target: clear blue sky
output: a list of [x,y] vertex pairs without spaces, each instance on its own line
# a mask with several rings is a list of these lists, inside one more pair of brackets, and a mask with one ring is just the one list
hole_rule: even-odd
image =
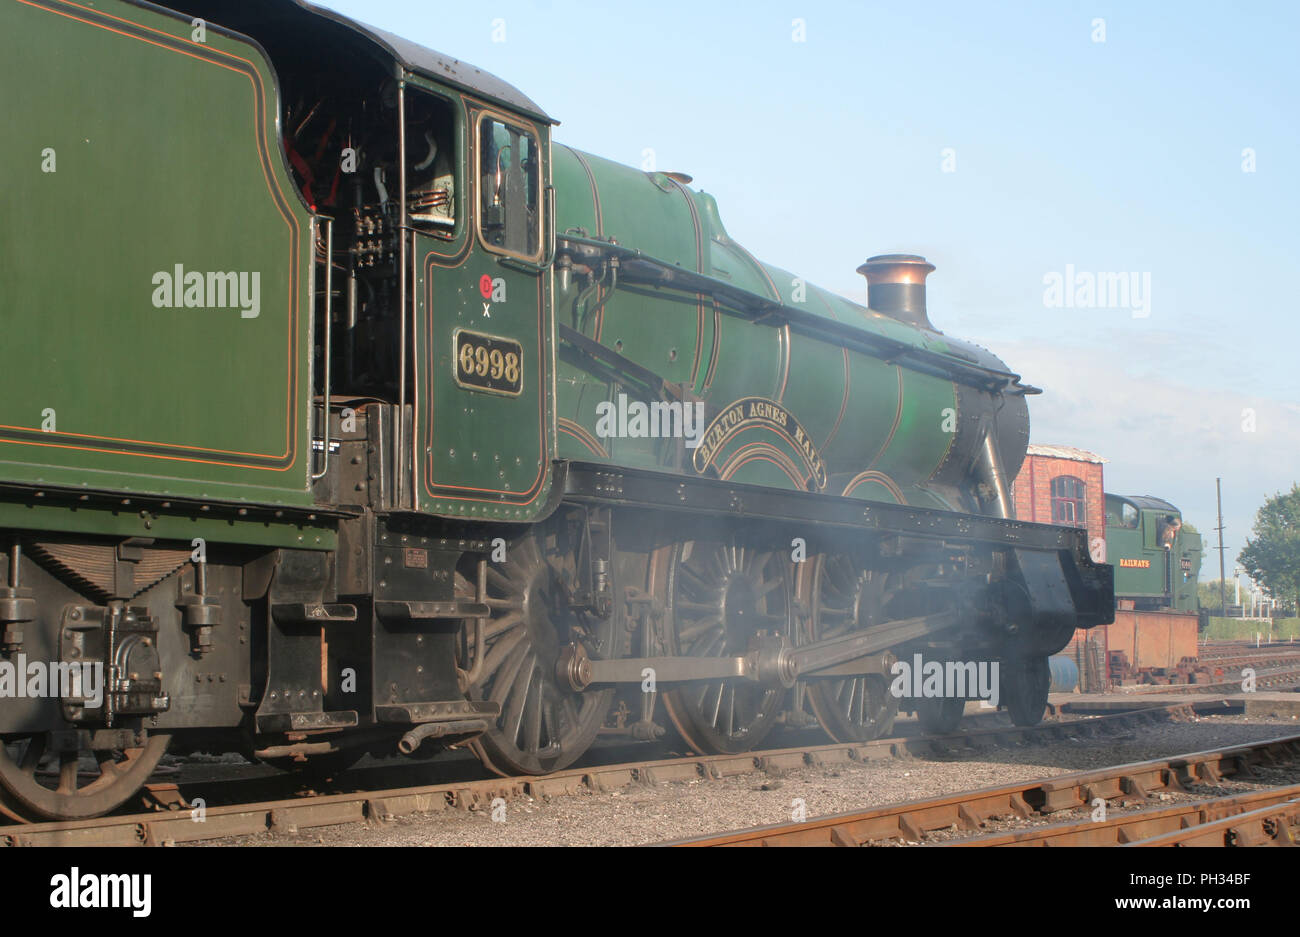
[[[870,254],[901,249],[923,253],[939,268],[930,280],[930,318],[945,332],[989,346],[1046,394],[1031,401],[1034,441],[1080,446],[1105,455],[1108,491],[1166,496],[1212,541],[1215,475],[1223,475],[1229,570],[1263,499],[1300,478],[1300,314],[1295,296],[1300,265],[1300,4],[1052,2],[1023,3],[615,2],[428,3],[399,0],[328,0],[327,6],[476,65],[516,85],[561,122],[557,140],[637,166],[649,147],[660,169],[685,171],[717,198],[729,233],[758,256],[855,299],[865,294],[855,267]],[[1150,273],[1150,316],[1136,319],[1128,308],[1069,309],[1045,307],[1043,277],[1071,263],[1076,271]],[[1217,555],[1208,552],[1203,578],[1217,578]],[[942,172],[943,149],[955,150],[955,172]],[[1256,172],[1241,171],[1245,148],[1255,151]],[[793,42],[794,19],[804,20],[806,42]],[[1097,17],[1105,20],[1105,42],[1093,42]]]

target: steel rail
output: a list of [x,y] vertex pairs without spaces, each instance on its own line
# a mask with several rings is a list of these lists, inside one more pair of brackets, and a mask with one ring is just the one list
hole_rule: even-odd
[[1296,845],[1297,839],[1295,828],[1300,827],[1300,800],[1292,799],[1287,801],[1186,829],[1126,844],[1138,847],[1181,847],[1287,845]]
[[[1207,684],[1178,684],[1140,685],[1134,688],[1132,696],[1146,696],[1166,694],[1183,694],[1241,692],[1242,680],[1239,675],[1236,679],[1224,680]],[[1254,678],[1256,689],[1264,689],[1300,683],[1300,665],[1257,671]]]
[[0,846],[163,845],[349,823],[384,821],[411,814],[486,808],[495,799],[540,798],[590,792],[601,793],[631,786],[732,777],[750,773],[934,755],[1028,744],[1036,740],[1102,735],[1110,731],[1194,712],[1208,701],[1190,700],[1098,717],[1047,723],[1032,727],[993,727],[939,736],[883,739],[860,743],[841,743],[752,752],[739,755],[693,756],[572,769],[546,776],[516,776],[208,807],[195,815],[174,782],[149,786],[152,801],[171,807],[170,811],[118,815],[89,820],[0,826]]
[[1087,805],[1099,798],[1110,800],[1120,798],[1142,799],[1160,789],[1180,790],[1189,783],[1210,782],[1247,770],[1252,764],[1271,759],[1300,757],[1300,734],[1244,744],[981,789],[806,820],[683,839],[663,844],[678,846],[734,846],[809,845],[860,846],[873,842],[895,840],[920,843],[929,831],[955,827],[975,831],[988,819],[1006,816],[1029,817]]
[[1251,792],[1110,816],[1103,820],[1091,820],[1054,824],[1032,829],[991,834],[935,844],[942,847],[1042,846],[1114,846],[1134,844],[1173,833],[1187,832],[1190,837],[1197,826],[1205,829],[1207,825],[1300,798],[1300,784],[1269,790]]

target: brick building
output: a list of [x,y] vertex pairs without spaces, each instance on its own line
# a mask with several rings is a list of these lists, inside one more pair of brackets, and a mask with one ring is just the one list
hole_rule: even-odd
[[[1103,466],[1107,460],[1091,452],[1073,447],[1030,444],[1024,462],[1013,484],[1011,493],[1016,518],[1023,520],[1085,527],[1088,531],[1090,552],[1094,560],[1105,562],[1105,510]],[[1111,686],[1109,625],[1078,631],[1059,655],[1073,659],[1079,672],[1079,688],[1084,692],[1103,691]]]
[[[1198,622],[1196,614],[1167,611],[1140,612],[1118,607],[1113,624],[1078,631],[1059,655],[1073,659],[1079,672],[1079,688],[1084,692],[1103,691],[1118,683],[1135,684],[1145,671],[1159,682],[1168,682],[1184,658],[1197,655]],[[1106,562],[1106,529],[1103,469],[1105,459],[1089,451],[1067,446],[1029,445],[1025,461],[1011,488],[1016,518],[1027,521],[1085,527],[1089,534],[1090,552],[1094,561]]]
[[1090,543],[1097,541],[1105,542],[1105,511],[1103,465],[1107,460],[1091,452],[1068,446],[1030,444],[1027,456],[1012,486],[1012,498],[1017,519],[1084,527],[1088,530]]

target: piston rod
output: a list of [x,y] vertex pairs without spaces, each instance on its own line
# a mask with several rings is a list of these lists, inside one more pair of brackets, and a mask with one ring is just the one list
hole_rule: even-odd
[[580,645],[570,645],[563,650],[557,663],[559,678],[577,692],[593,684],[641,683],[652,671],[655,681],[669,683],[742,679],[767,685],[793,686],[798,678],[817,676],[819,671],[843,667],[851,662],[861,661],[866,669],[879,668],[879,659],[873,656],[886,649],[953,627],[958,619],[953,611],[888,622],[847,635],[796,648],[772,645],[759,647],[742,656],[707,658],[683,657],[650,657],[591,660]]

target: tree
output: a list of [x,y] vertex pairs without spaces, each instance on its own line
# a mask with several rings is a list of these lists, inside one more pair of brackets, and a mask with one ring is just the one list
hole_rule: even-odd
[[1238,556],[1238,561],[1253,579],[1272,596],[1282,602],[1300,604],[1300,484],[1295,484],[1289,493],[1277,495],[1267,500],[1257,513],[1252,537]]
[[[1221,606],[1221,597],[1220,580],[1215,579],[1208,581],[1202,581],[1197,584],[1197,590],[1199,606],[1215,616],[1223,616],[1227,614]],[[1228,602],[1233,603],[1236,585],[1234,580],[1227,580],[1225,589]]]

